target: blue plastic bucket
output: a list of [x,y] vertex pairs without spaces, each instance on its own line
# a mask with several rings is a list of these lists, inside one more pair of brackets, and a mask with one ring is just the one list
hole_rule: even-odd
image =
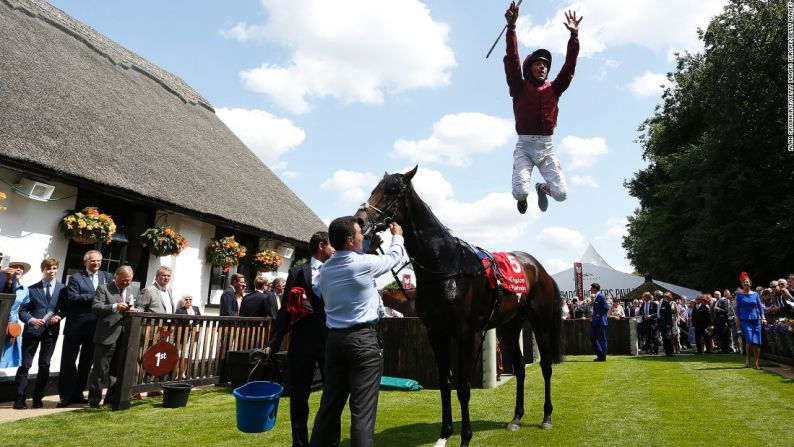
[[279,400],[284,388],[279,384],[267,381],[254,381],[243,385],[233,390],[233,394],[236,399],[237,430],[248,433],[257,433],[269,430],[275,426]]

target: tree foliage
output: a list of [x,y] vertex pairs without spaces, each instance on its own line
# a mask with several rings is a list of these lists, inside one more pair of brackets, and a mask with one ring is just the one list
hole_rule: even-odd
[[787,152],[787,38],[786,5],[783,1],[731,0],[722,14],[715,17],[699,36],[706,46],[703,53],[679,55],[676,72],[667,75],[674,84],[663,93],[663,103],[639,128],[647,166],[624,184],[631,195],[639,199],[640,206],[629,219],[628,232],[622,243],[637,270],[693,287],[709,290],[736,285],[739,272],[746,271],[759,283],[794,272],[792,241],[794,234],[794,153]]

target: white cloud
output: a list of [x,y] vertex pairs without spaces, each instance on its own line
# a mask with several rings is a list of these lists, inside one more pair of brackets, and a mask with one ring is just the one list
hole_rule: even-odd
[[305,133],[301,128],[297,127],[288,119],[280,118],[262,110],[235,108],[231,109],[225,108],[216,109],[217,115],[243,143],[247,146],[266,164],[273,170],[286,169],[286,162],[280,161],[281,156],[301,144],[305,138]]
[[600,186],[595,179],[591,176],[584,176],[574,175],[571,179],[572,184],[577,185],[588,186],[592,188],[599,188]]
[[264,27],[257,25],[249,25],[244,21],[238,23],[231,28],[219,31],[221,35],[226,38],[237,40],[241,42],[256,41],[262,41],[267,39]]
[[445,87],[450,81],[450,71],[456,64],[454,55],[447,43],[449,26],[433,20],[428,7],[418,0],[406,0],[390,2],[374,2],[366,0],[260,0],[267,13],[267,22],[252,26],[242,22],[223,32],[224,36],[242,41],[266,42],[287,47],[291,53],[287,63],[264,62],[260,67],[242,71],[240,75],[247,88],[266,95],[279,105],[295,113],[306,113],[312,108],[312,101],[323,98],[333,98],[344,103],[381,104],[385,96],[419,88]]
[[639,98],[652,97],[650,96],[660,97],[665,87],[669,86],[671,83],[667,78],[666,74],[646,72],[645,73],[634,78],[628,86],[629,89],[635,97]]
[[508,119],[490,116],[480,113],[457,113],[443,116],[440,120],[433,125],[433,132],[428,138],[416,141],[410,141],[399,138],[394,144],[394,149],[390,156],[406,158],[416,163],[427,163],[436,162],[461,167],[468,166],[471,162],[471,155],[489,153],[515,138],[514,123],[512,118]]
[[657,0],[577,0],[567,2],[550,18],[543,23],[531,23],[531,17],[523,16],[519,18],[518,35],[520,42],[529,48],[544,47],[561,54],[565,53],[569,33],[563,24],[565,20],[564,13],[569,10],[577,11],[577,16],[584,17],[580,26],[580,55],[586,57],[603,52],[609,47],[624,46],[637,46],[667,52],[672,48],[694,51],[701,50],[702,44],[697,37],[697,27],[705,28],[713,16],[721,12],[728,0],[703,0],[694,2],[690,0],[670,0],[662,2]]
[[549,258],[543,265],[548,273],[553,275],[560,272],[572,267],[573,265],[572,263],[560,259],[554,258]]
[[[439,171],[432,170],[420,167],[412,180],[414,188],[421,198],[432,208],[436,208],[442,206],[453,194],[453,187],[443,176]],[[413,168],[407,168],[399,171],[404,173]]]
[[603,63],[598,69],[595,75],[595,79],[600,81],[606,79],[609,73],[615,70],[621,66],[621,62],[611,59],[606,59]]
[[572,136],[565,136],[560,145],[560,152],[569,156],[571,160],[567,168],[573,170],[592,167],[600,156],[608,153],[606,141],[602,137],[587,138],[583,138]]
[[585,236],[581,233],[575,230],[569,228],[556,226],[552,226],[543,229],[536,237],[539,242],[550,249],[559,250],[583,248],[587,245]]
[[531,207],[524,216],[519,217],[516,207],[516,202],[509,193],[489,193],[484,197],[472,202],[460,202],[452,200],[448,200],[434,209],[436,215],[455,235],[473,244],[492,251],[514,250],[518,247],[510,247],[512,243],[520,238],[525,232],[530,222],[538,220],[539,211]]
[[379,177],[374,174],[367,172],[363,173],[359,172],[343,170],[337,170],[327,179],[320,185],[321,190],[341,193],[340,198],[344,204],[357,205],[363,203],[369,196],[370,191],[378,184]]
[[600,240],[621,240],[627,233],[628,218],[624,217],[620,218],[607,219],[606,224],[607,230],[603,233],[595,237],[595,239]]

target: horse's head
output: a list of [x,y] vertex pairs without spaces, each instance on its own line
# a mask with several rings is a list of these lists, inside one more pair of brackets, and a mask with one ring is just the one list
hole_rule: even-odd
[[391,174],[385,173],[383,178],[373,190],[369,199],[360,206],[355,216],[363,221],[362,232],[369,237],[384,230],[392,220],[402,224],[405,220],[406,203],[411,185],[411,181],[418,169],[417,165],[411,170],[404,174],[397,173]]

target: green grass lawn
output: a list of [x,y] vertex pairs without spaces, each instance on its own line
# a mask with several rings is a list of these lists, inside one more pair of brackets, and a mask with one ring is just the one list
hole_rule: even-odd
[[[511,433],[503,428],[513,415],[515,381],[493,390],[473,390],[471,407],[474,435],[472,446],[580,445],[674,446],[683,445],[766,446],[794,444],[794,381],[769,372],[741,368],[743,361],[737,354],[669,357],[610,357],[606,363],[594,363],[591,356],[571,356],[565,363],[555,366],[553,379],[554,429],[546,431],[538,429],[542,418],[543,382],[538,365],[527,367],[526,411],[521,430]],[[130,410],[114,413],[108,410],[83,410],[18,421],[0,425],[4,442],[14,440],[14,445],[61,446],[105,445],[115,447],[150,446],[238,446],[242,445],[287,446],[291,444],[288,399],[281,399],[276,428],[266,433],[248,434],[237,431],[234,398],[228,390],[221,388],[206,388],[192,392],[187,408],[163,409],[159,397],[136,402]],[[381,392],[376,429],[376,445],[404,447],[433,445],[440,430],[440,404],[437,390],[426,390],[419,392]],[[343,413],[343,445],[348,446],[349,414]],[[453,391],[453,410],[456,434],[459,430],[459,408]],[[310,403],[312,420],[319,404],[320,392],[313,394]],[[449,446],[460,445],[457,434],[450,439]]]

